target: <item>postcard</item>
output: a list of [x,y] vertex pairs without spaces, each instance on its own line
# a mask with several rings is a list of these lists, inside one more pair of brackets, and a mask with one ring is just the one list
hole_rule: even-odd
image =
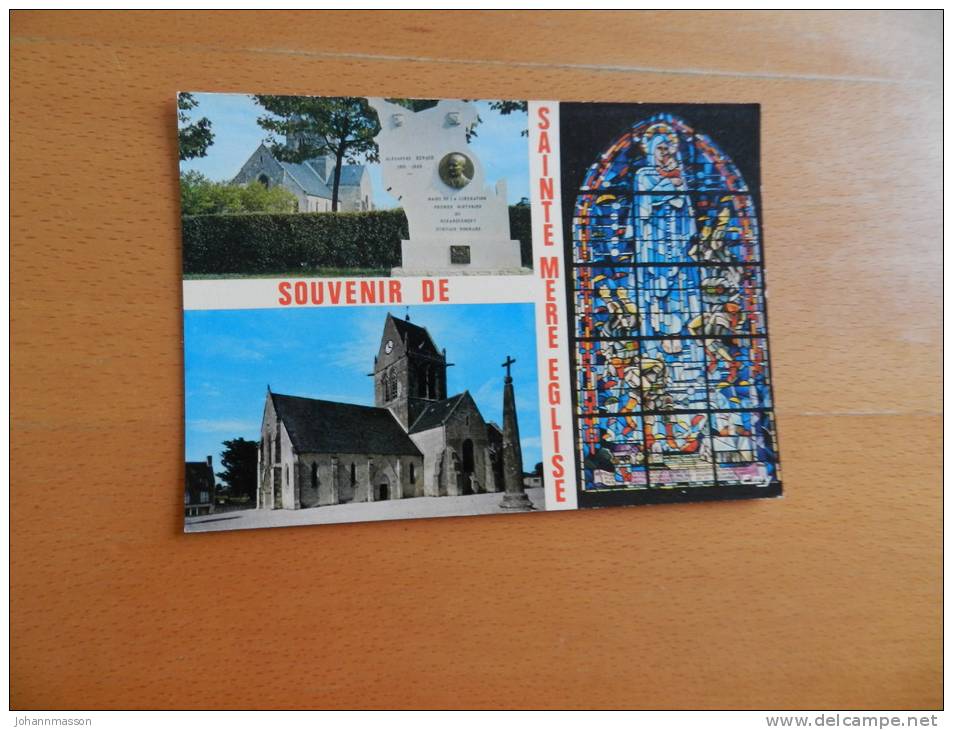
[[770,372],[760,187],[760,118],[757,104],[616,104],[540,101],[250,95],[189,92],[178,94],[182,218],[185,375],[185,531],[194,532],[430,517],[518,513],[657,503],[774,497],[782,494]]

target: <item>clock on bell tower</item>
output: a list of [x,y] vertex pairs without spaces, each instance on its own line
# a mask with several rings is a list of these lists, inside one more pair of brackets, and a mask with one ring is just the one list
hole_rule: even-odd
[[435,343],[426,329],[410,322],[408,317],[402,320],[387,314],[378,354],[374,361],[375,406],[388,408],[392,411],[404,427],[408,429],[428,404],[446,398],[446,353],[437,349]]

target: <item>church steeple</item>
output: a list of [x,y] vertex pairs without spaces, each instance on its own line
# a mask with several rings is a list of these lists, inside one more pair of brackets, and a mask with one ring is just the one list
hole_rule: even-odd
[[[285,136],[285,145],[289,150],[297,152],[302,147],[307,147],[313,150],[321,149],[320,140],[311,132],[307,131],[303,117],[296,114],[292,119],[293,123],[300,128],[289,131]],[[334,160],[328,154],[319,154],[307,160],[307,164],[312,168],[325,183],[330,183],[334,168]]]
[[374,365],[375,393],[375,405],[389,408],[405,428],[409,428],[429,403],[446,399],[446,353],[439,351],[426,329],[414,324],[407,319],[399,319],[388,313],[384,326],[379,350]]

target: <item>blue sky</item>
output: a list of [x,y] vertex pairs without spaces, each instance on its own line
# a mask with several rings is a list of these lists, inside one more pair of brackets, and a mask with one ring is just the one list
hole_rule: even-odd
[[[257,123],[257,117],[265,115],[265,110],[256,104],[250,95],[232,94],[195,93],[194,98],[200,105],[189,112],[192,120],[207,116],[211,122],[214,140],[205,157],[180,162],[181,171],[197,171],[215,181],[230,181],[261,142],[265,140],[267,133]],[[490,109],[487,101],[476,102],[482,121],[470,146],[483,163],[488,185],[494,185],[498,179],[507,179],[508,202],[512,204],[529,195],[528,139],[520,134],[528,126],[527,114],[522,113],[503,115]],[[381,181],[379,164],[370,164],[375,206],[379,208],[397,207],[397,200],[385,192]]]
[[373,406],[373,380],[368,377],[378,350],[387,312],[402,317],[409,312],[412,322],[427,328],[439,348],[447,348],[449,396],[469,389],[486,420],[502,424],[503,362],[508,354],[518,361],[513,368],[524,468],[528,472],[541,460],[534,311],[533,304],[493,304],[489,305],[439,305],[400,307],[348,307],[207,311],[188,310],[184,312],[186,420],[185,443],[187,461],[202,461],[211,453],[218,473],[223,440],[240,437],[258,441],[266,387],[278,393]]

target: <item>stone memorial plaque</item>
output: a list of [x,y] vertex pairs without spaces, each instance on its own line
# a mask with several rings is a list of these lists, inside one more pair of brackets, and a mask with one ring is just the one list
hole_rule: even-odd
[[450,258],[451,264],[468,264],[471,262],[470,251],[470,247],[463,245],[455,245],[450,247]]

